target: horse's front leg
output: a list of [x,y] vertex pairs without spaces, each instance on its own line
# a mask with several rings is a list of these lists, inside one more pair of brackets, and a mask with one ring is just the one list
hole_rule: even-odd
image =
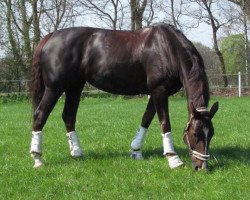
[[160,123],[162,132],[163,146],[163,155],[165,155],[168,161],[170,169],[171,168],[176,168],[182,165],[183,165],[183,163],[178,156],[175,151],[173,141],[169,116],[168,103],[168,96],[165,91],[164,87],[158,87],[152,92],[152,96],[156,110]]
[[138,129],[133,140],[132,139],[131,146],[132,150],[131,151],[131,158],[136,159],[143,159],[141,148],[143,146],[143,142],[144,143],[148,128],[149,127],[154,116],[156,112],[154,106],[152,97],[151,96],[148,102],[146,110],[143,116],[141,124]]

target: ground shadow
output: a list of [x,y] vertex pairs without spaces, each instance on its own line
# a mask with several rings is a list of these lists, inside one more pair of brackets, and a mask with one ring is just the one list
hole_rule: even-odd
[[87,155],[88,158],[91,159],[111,159],[121,157],[127,157],[131,154],[130,153],[129,151],[116,151],[109,149],[111,150],[104,149],[106,150],[102,152],[98,152],[93,150],[94,151],[89,151]]
[[[147,159],[153,157],[163,157],[163,149],[159,147],[160,148],[151,149],[147,149],[143,151],[144,158]],[[177,153],[180,157],[188,156],[188,150],[184,148],[175,148],[175,149]]]
[[[230,167],[232,162],[237,162],[244,165],[249,165],[250,157],[250,148],[234,147],[228,147],[230,146],[226,147],[212,148],[210,151],[210,155],[211,157],[208,163],[209,167],[208,171],[214,171],[222,168],[226,168],[225,169]],[[88,151],[83,159],[73,159],[76,161],[83,162],[86,160],[100,160],[105,159],[105,160],[117,158],[126,158],[130,156],[130,151],[115,151],[111,149],[106,149],[103,152],[91,150],[92,151]],[[154,158],[162,158],[163,156],[162,151],[163,153],[162,148],[158,147],[160,148],[147,149],[143,150],[143,155],[145,160],[148,160]],[[189,155],[188,150],[187,148],[176,148],[176,151],[178,154],[184,161],[189,159]],[[66,164],[72,162],[72,158],[70,158],[70,156],[65,155],[64,159],[60,160],[61,161],[57,160],[57,163]]]
[[245,161],[249,162],[250,158],[250,147],[246,148],[238,147],[221,147],[219,148],[215,148],[211,149],[211,153],[215,155],[216,156],[222,156],[230,160],[232,160],[241,162],[245,162]]
[[228,146],[224,147],[212,148],[210,152],[211,158],[210,166],[210,170],[213,171],[219,168],[228,168],[230,167],[232,162],[236,162],[242,165],[249,165],[250,157],[250,147],[246,148],[240,147],[231,146]]
[[[212,148],[210,151],[210,160],[208,161],[209,171],[214,171],[223,168],[228,168],[231,166],[232,162],[236,162],[245,165],[249,165],[250,159],[250,148],[235,147],[225,146],[227,147]],[[145,159],[149,159],[152,157],[162,157],[162,148],[158,148],[154,149],[148,149],[143,152],[144,153],[144,157]],[[181,158],[185,160],[189,159],[189,156],[188,149],[184,148],[176,148],[176,151]]]

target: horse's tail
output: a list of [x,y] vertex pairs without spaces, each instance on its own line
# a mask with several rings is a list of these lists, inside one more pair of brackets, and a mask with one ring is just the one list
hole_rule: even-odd
[[42,71],[40,64],[42,50],[44,46],[49,39],[51,37],[52,33],[50,33],[44,37],[38,44],[35,50],[33,57],[32,63],[32,67],[31,71],[32,73],[32,77],[30,89],[32,97],[33,108],[36,109],[38,106],[43,96],[45,89],[45,85],[43,80]]

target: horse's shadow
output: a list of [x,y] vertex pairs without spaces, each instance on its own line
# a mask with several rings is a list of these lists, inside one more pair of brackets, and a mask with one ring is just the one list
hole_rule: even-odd
[[230,168],[230,165],[231,167],[233,162],[234,164],[233,163],[234,166],[241,165],[249,165],[250,157],[250,149],[248,146],[247,148],[239,147],[231,146],[233,147],[227,146],[226,147],[212,148],[210,152],[211,156],[211,160],[210,169],[213,170],[217,168],[223,168],[225,169]]
[[[212,148],[210,151],[210,155],[211,157],[208,163],[209,169],[209,171],[214,171],[221,168],[225,169],[230,168],[232,162],[236,162],[245,165],[249,165],[250,157],[250,148],[235,147],[231,147],[226,147]],[[105,160],[112,159],[125,158],[129,157],[130,153],[129,151],[115,151],[106,149],[105,151],[101,152],[96,151],[92,150],[88,152],[87,153],[85,158],[81,159],[77,159],[77,161],[83,162],[86,160],[98,160],[107,159]],[[144,160],[148,160],[154,158],[162,158],[163,156],[162,152],[163,154],[162,148],[156,148],[152,149],[148,148],[143,150],[143,152]],[[190,160],[188,152],[188,149],[184,148],[178,148],[177,146],[176,151],[181,158],[186,164]],[[69,157],[64,157],[66,158],[62,160],[58,163],[69,163],[70,161]]]
[[[210,151],[210,159],[208,162],[209,167],[209,171],[212,171],[223,168],[225,169],[229,168],[232,164],[233,162],[245,165],[249,165],[250,159],[250,148],[235,147],[225,146],[227,147],[222,147],[212,148]],[[148,159],[152,157],[157,157],[162,156],[162,150],[161,148],[158,148],[154,149],[149,149],[144,152],[144,159]],[[184,148],[176,148],[176,151],[181,158],[182,159],[184,159],[184,162],[189,160],[189,156],[188,149]]]
[[[232,160],[239,161],[244,162],[242,161],[250,160],[250,147],[248,148],[236,147],[232,147],[226,146],[228,147],[211,148],[210,151],[211,156],[225,157],[226,158]],[[161,156],[163,151],[162,152],[162,148],[156,148],[154,149],[148,149],[144,151],[144,153],[145,157],[149,157],[153,155],[157,156],[157,155]],[[188,155],[188,150],[189,149],[176,147],[176,151],[178,154],[179,155],[184,157]]]

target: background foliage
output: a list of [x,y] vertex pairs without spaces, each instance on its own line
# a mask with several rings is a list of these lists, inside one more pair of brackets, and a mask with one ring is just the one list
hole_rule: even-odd
[[[224,57],[227,70],[228,73],[237,73],[240,71],[244,71],[245,67],[245,61],[244,56],[245,58],[244,45],[244,35],[240,34],[235,34],[237,35],[231,35],[227,37],[224,37],[221,42],[221,49]],[[248,45],[249,47],[249,42]]]

